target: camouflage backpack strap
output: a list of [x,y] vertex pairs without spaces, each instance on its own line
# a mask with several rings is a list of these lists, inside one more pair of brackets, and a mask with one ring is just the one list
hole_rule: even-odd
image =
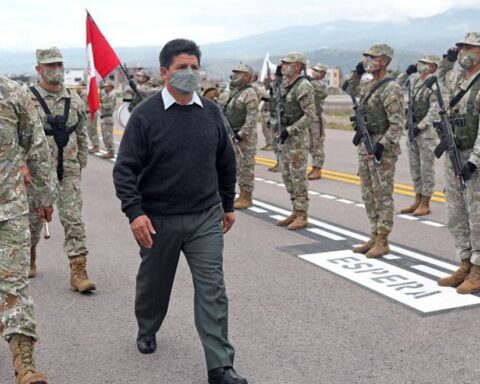
[[394,81],[394,78],[390,77],[386,77],[374,85],[370,91],[365,97],[361,99],[360,104],[367,104],[368,100],[374,95],[377,90],[384,86],[388,84],[389,82]]

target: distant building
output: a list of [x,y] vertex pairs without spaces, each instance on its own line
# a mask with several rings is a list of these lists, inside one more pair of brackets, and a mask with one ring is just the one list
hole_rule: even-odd
[[85,81],[85,71],[82,69],[65,69],[65,78],[64,83],[66,87],[72,87],[79,86],[80,82]]
[[334,68],[328,68],[325,80],[329,88],[340,88],[341,77],[341,73],[340,69],[338,67]]

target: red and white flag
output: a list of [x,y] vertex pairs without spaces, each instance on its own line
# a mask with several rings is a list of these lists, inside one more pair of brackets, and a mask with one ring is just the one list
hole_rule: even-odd
[[87,76],[88,76],[87,84],[88,102],[91,118],[93,120],[94,114],[98,109],[100,104],[98,90],[98,82],[102,80],[117,67],[121,64],[120,60],[87,11],[86,26],[86,49],[88,64]]

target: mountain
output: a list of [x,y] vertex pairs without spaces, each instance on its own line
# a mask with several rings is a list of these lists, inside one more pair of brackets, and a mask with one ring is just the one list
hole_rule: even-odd
[[[309,26],[296,26],[219,43],[201,45],[203,56],[203,66],[210,76],[226,78],[231,68],[240,61],[254,65],[259,70],[265,52],[270,52],[272,59],[277,60],[291,50],[304,51],[312,62],[321,61],[330,66],[338,66],[345,72],[361,59],[361,53],[374,43],[383,42],[392,45],[395,49],[394,66],[402,68],[414,61],[424,52],[442,54],[449,47],[462,38],[466,32],[478,30],[478,20],[480,20],[480,8],[472,8],[466,9],[454,8],[443,13],[428,17],[412,18],[399,22],[373,22],[340,20]],[[151,47],[119,47],[115,49],[119,57],[130,66],[141,66],[158,69],[158,56],[161,46]],[[34,73],[35,59],[34,52],[19,52],[0,50],[0,73]],[[63,50],[68,68],[85,68],[85,52],[83,48],[68,48]]]

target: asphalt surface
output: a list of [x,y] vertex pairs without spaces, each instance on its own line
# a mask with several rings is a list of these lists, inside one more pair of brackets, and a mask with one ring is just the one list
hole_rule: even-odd
[[[344,383],[361,384],[477,383],[479,375],[476,333],[480,308],[476,306],[425,315],[389,298],[299,258],[298,254],[321,252],[333,242],[304,230],[293,232],[275,226],[272,218],[251,210],[237,213],[237,222],[225,240],[225,277],[230,304],[230,337],[237,351],[235,368],[254,384]],[[89,275],[97,284],[97,291],[90,295],[81,295],[68,290],[68,263],[62,248],[63,232],[56,215],[51,225],[52,238],[39,245],[38,276],[31,283],[41,340],[36,347],[37,366],[47,373],[52,384],[94,384],[113,383],[160,384],[207,383],[203,352],[193,324],[193,291],[190,273],[184,259],[179,264],[168,315],[157,337],[158,351],[151,355],[141,355],[135,347],[136,323],[133,312],[135,277],[139,262],[138,250],[114,193],[111,173],[113,162],[91,155],[88,167],[82,176],[84,211],[90,254],[88,260]],[[309,217],[359,235],[368,235],[368,224],[357,185],[323,178],[310,183],[311,196]],[[444,203],[432,202],[433,213],[426,219],[413,221],[397,216],[391,239],[395,245],[456,264],[452,241],[445,226]],[[325,169],[356,174],[356,157],[349,132],[327,130]],[[268,172],[266,166],[257,165],[255,199],[275,209],[290,209],[289,199],[281,182],[281,175]],[[0,345],[0,383],[12,383],[11,359],[6,342]],[[398,161],[397,182],[410,184],[406,151]],[[409,204],[413,198],[400,194],[394,194],[397,207]],[[442,163],[438,162],[436,191],[442,190]],[[273,153],[259,151],[259,156],[273,158]],[[263,205],[255,204],[258,212]]]

